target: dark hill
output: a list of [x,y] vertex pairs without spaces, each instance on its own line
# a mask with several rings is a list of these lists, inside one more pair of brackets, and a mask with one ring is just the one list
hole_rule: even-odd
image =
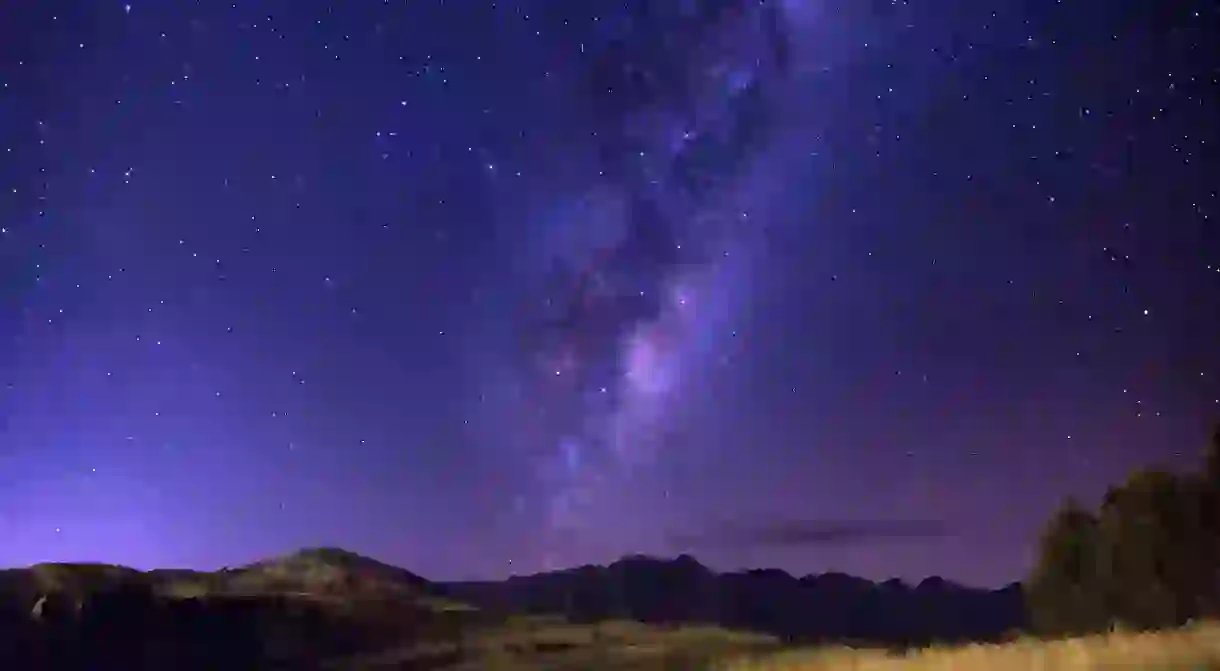
[[446,583],[445,589],[456,598],[493,611],[563,615],[578,622],[618,618],[653,623],[705,623],[772,634],[790,641],[856,641],[900,645],[973,640],[996,640],[1025,625],[1023,595],[1019,583],[995,591],[965,587],[935,576],[913,587],[896,579],[878,583],[836,572],[797,578],[778,570],[716,573],[685,554],[673,560],[629,556],[608,566],[590,566],[514,578],[501,582]]
[[285,556],[257,562],[237,569],[227,569],[212,575],[221,577],[224,588],[236,593],[296,593],[338,595],[373,595],[412,598],[440,595],[440,589],[425,579],[407,570],[338,548],[307,548]]
[[94,564],[46,564],[0,572],[0,669],[195,669],[316,668],[316,661],[391,651],[420,642],[449,643],[488,624],[477,611],[443,598],[441,589],[413,573],[341,550],[313,549],[239,568],[210,572],[182,570],[137,571],[129,568]]

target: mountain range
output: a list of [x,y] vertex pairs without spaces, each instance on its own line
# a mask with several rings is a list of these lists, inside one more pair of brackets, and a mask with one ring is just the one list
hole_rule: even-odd
[[935,576],[912,586],[896,579],[878,583],[838,572],[796,577],[775,569],[717,573],[687,555],[670,560],[639,556],[626,557],[607,566],[591,566],[511,578],[505,581],[452,583],[442,585],[447,595],[487,610],[536,614],[558,613],[578,623],[621,618],[657,624],[704,623],[735,629],[764,632],[792,642],[847,641],[899,645],[927,644],[934,641],[997,640],[1026,625],[1022,588],[1017,582],[996,590],[969,588]]

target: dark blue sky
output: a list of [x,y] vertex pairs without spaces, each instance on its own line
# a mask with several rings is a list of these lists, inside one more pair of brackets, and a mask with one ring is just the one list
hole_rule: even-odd
[[[932,574],[995,585],[1023,574],[1040,524],[1066,494],[1095,499],[1106,484],[1144,463],[1191,464],[1220,408],[1220,277],[1217,4],[1085,0],[884,2],[701,0],[682,3],[447,1],[96,2],[55,0],[0,6],[0,565],[92,559],[142,566],[230,566],[305,545],[343,545],[438,579],[493,577],[643,553],[691,552],[719,569],[748,565],[914,579]],[[779,535],[794,524],[859,532]],[[943,527],[944,534],[900,533],[909,521]]]

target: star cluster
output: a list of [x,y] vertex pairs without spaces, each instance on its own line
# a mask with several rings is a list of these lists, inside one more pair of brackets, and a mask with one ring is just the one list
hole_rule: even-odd
[[73,559],[215,568],[307,545],[341,545],[439,579],[497,576],[642,552],[665,554],[729,521],[736,530],[783,520],[932,520],[944,536],[789,544],[750,543],[748,531],[696,551],[708,563],[916,578],[933,573],[980,584],[1019,578],[1041,521],[1065,494],[1089,498],[1137,464],[1190,464],[1220,406],[1220,236],[1216,229],[1220,10],[1214,3],[727,0],[550,3],[471,0],[133,3],[60,1],[0,5],[0,496],[1,564]]

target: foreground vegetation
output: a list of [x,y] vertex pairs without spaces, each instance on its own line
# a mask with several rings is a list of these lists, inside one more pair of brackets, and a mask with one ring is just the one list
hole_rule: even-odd
[[[699,627],[664,629],[627,622],[610,622],[586,627],[539,619],[525,620],[471,642],[462,658],[435,668],[447,671],[789,671],[1062,671],[1147,670],[1220,671],[1220,623],[1208,622],[1162,632],[1116,632],[1058,640],[1020,639],[1005,644],[935,647],[904,652],[838,647],[783,649],[770,637]],[[338,665],[335,669],[365,670],[410,668],[411,653],[401,652]]]
[[1068,501],[1049,523],[1042,538],[1039,560],[1025,586],[1026,604],[1035,632],[1048,635],[1089,634],[1118,626],[1139,630],[1174,628],[1193,620],[1220,618],[1220,427],[1217,431],[1201,468],[1185,473],[1151,469],[1134,472],[1126,481],[1109,489],[1096,511],[1076,501]]
[[549,617],[522,617],[512,619],[498,626],[472,631],[459,641],[432,641],[374,655],[341,660],[328,666],[335,670],[352,671],[428,668],[443,671],[690,671],[713,669],[728,659],[758,658],[781,650],[779,641],[769,636],[698,625],[662,627],[627,621],[612,621],[590,624],[576,624]]
[[[1097,671],[1122,669],[1204,671],[1220,671],[1220,624],[1211,622],[1163,632],[1118,632],[1060,640],[1021,639],[1006,644],[927,648],[908,652],[832,647],[779,650],[775,639],[710,628],[681,628],[667,631],[632,623],[616,622],[593,626],[557,625],[539,621],[514,632],[502,632],[479,642],[481,652],[440,668],[449,671],[777,671]],[[411,657],[401,653],[335,667],[354,670],[399,669]]]
[[980,670],[993,671],[1086,671],[1118,669],[1205,671],[1220,670],[1220,623],[1193,624],[1178,630],[1158,632],[1119,632],[1052,641],[1024,639],[1001,645],[976,645],[952,648],[933,648],[901,654],[865,650],[835,649],[794,650],[764,657],[740,659],[712,667],[719,671],[924,671]]

